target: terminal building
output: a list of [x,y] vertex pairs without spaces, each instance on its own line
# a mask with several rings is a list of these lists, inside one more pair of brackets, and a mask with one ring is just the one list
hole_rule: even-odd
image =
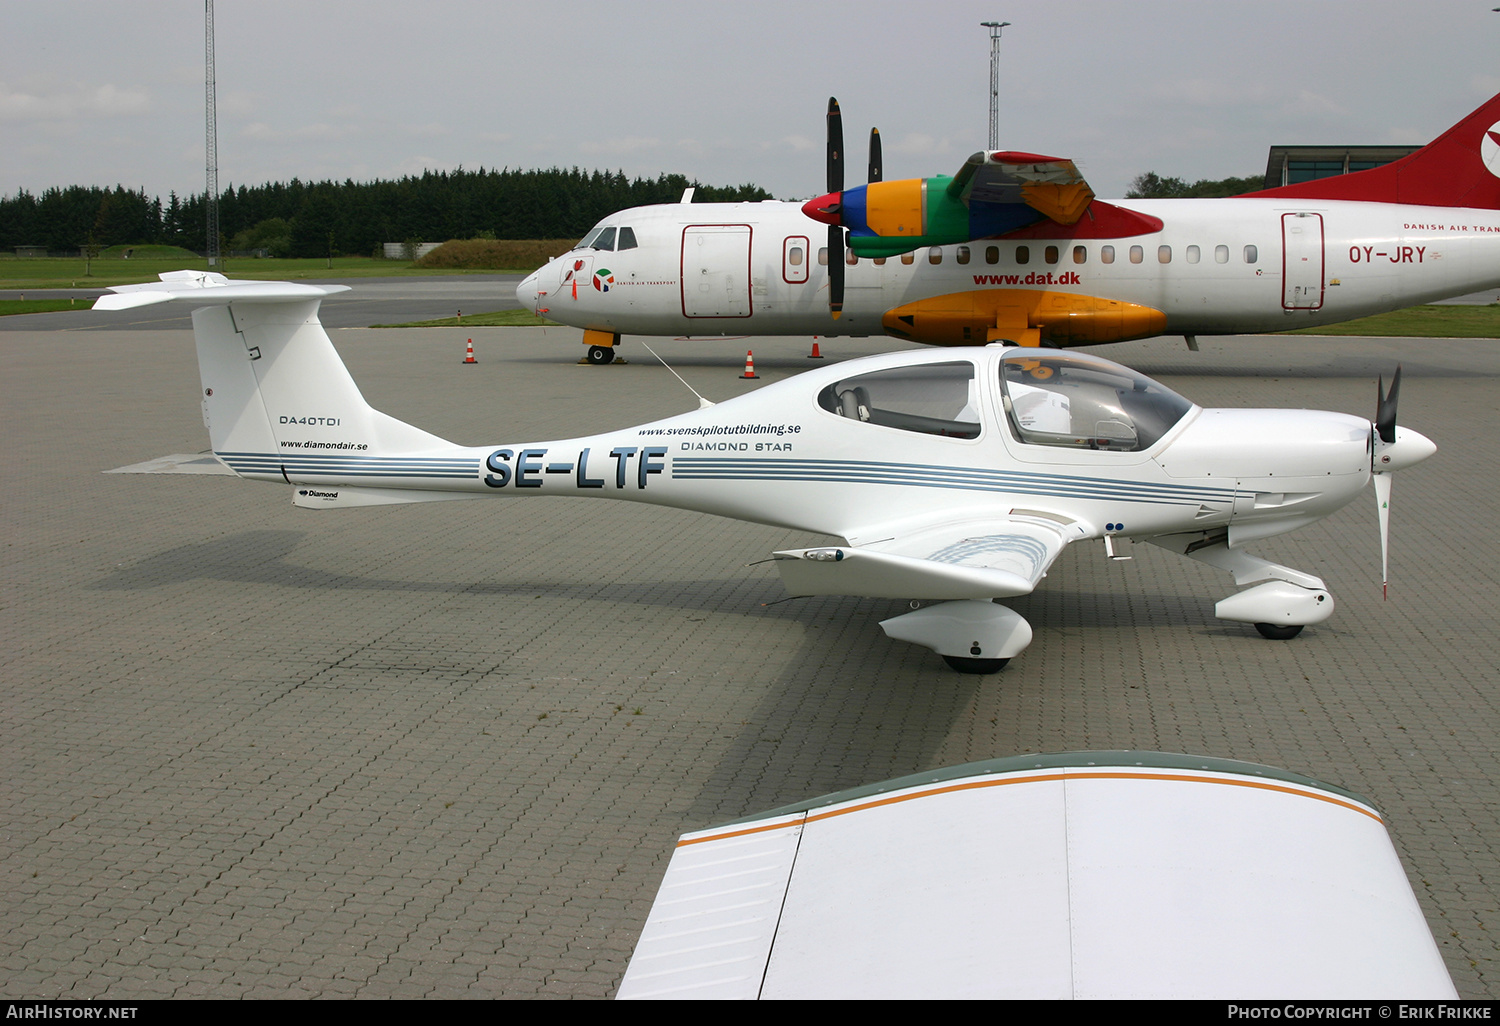
[[1290,145],[1286,146],[1272,146],[1269,151],[1264,188],[1269,189],[1366,170],[1388,164],[1423,148],[1419,146],[1318,146]]

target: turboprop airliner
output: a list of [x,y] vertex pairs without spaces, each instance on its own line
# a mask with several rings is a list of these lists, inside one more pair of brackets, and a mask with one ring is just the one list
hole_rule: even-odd
[[1114,559],[1123,539],[1145,540],[1231,573],[1244,588],[1216,605],[1217,616],[1254,625],[1266,638],[1287,639],[1331,616],[1334,602],[1321,578],[1250,555],[1244,545],[1310,524],[1346,505],[1374,479],[1385,553],[1391,474],[1431,455],[1433,443],[1395,423],[1399,374],[1379,390],[1375,419],[1308,410],[1203,409],[1144,375],[1096,356],[1003,346],[902,351],[821,367],[719,404],[627,429],[557,441],[506,441],[479,447],[459,446],[368,407],[317,318],[321,300],[347,287],[229,280],[215,273],[179,270],[154,283],[114,287],[94,308],[111,311],[173,301],[192,306],[205,418],[215,456],[240,477],[286,485],[296,506],[318,509],[462,498],[565,496],[618,499],[680,508],[829,535],[831,543],[773,554],[790,595],[851,595],[935,602],[881,623],[888,636],[927,646],[960,672],[995,673],[1031,642],[1031,626],[997,599],[1030,594],[1067,545],[1094,540]]
[[1227,199],[1099,200],[1071,160],[1015,151],[976,152],[953,176],[881,181],[878,134],[873,132],[868,184],[844,189],[841,120],[836,101],[829,101],[828,193],[804,204],[772,201],[724,204],[679,203],[626,209],[603,220],[573,249],[523,280],[516,293],[522,304],[558,322],[582,328],[590,363],[612,364],[621,335],[885,335],[943,347],[1004,341],[1024,346],[1087,346],[1167,334],[1184,336],[1191,348],[1199,335],[1256,333],[1331,323],[1500,286],[1500,96],[1496,96],[1426,147],[1383,167]]

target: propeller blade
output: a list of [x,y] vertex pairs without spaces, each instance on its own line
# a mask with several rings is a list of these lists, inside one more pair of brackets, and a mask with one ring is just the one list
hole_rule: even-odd
[[1371,476],[1376,495],[1380,534],[1382,571],[1382,589],[1383,599],[1387,597],[1388,587],[1389,506],[1392,487],[1392,481],[1389,473],[1376,473]]
[[827,115],[827,192],[832,193],[842,192],[844,187],[843,162],[843,138],[841,112],[836,98],[830,97]]
[[871,183],[882,182],[882,150],[878,128],[871,128],[869,144],[869,158],[867,176],[867,181]]
[[1379,380],[1377,394],[1377,412],[1375,420],[1376,430],[1381,440],[1389,444],[1395,442],[1395,435],[1398,397],[1401,373],[1401,367],[1398,363],[1388,394],[1386,393],[1383,382],[1383,377]]
[[832,317],[836,319],[841,316],[843,306],[845,278],[845,253],[844,230],[838,226],[829,226],[828,231],[828,267],[830,291],[830,310]]
[[[827,189],[830,194],[842,193],[844,186],[843,159],[843,137],[841,112],[836,98],[830,97],[827,114]],[[836,223],[828,227],[827,243],[830,296],[829,306],[832,317],[836,320],[841,316],[844,298],[845,260],[844,229]]]

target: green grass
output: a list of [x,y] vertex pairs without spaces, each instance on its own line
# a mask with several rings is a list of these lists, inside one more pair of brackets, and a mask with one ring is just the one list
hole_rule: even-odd
[[509,309],[485,313],[464,315],[460,318],[443,318],[425,321],[394,324],[379,324],[370,326],[376,328],[474,327],[506,326],[511,327],[540,326],[563,326],[556,322],[536,316],[524,309]]
[[[97,287],[155,281],[161,272],[185,269],[208,270],[205,258],[169,256],[136,256],[130,259],[94,258],[89,275],[83,258],[19,258],[0,255],[0,289]],[[536,267],[472,270],[450,268],[420,269],[406,262],[359,257],[334,257],[331,269],[326,258],[303,259],[243,258],[228,259],[218,270],[232,278],[254,280],[284,280],[470,274],[530,273]]]
[[0,316],[71,310],[86,310],[92,307],[92,299],[85,298],[81,300],[55,299],[32,300],[28,299],[14,300],[0,300]]
[[1484,306],[1456,305],[1424,305],[1325,326],[1304,328],[1278,333],[1334,336],[1418,337],[1433,338],[1500,338],[1500,303]]

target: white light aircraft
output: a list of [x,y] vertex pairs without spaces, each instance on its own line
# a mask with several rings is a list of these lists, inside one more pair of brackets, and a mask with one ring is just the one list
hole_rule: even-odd
[[1331,615],[1334,603],[1320,578],[1249,555],[1244,545],[1312,523],[1346,505],[1374,476],[1385,552],[1390,473],[1425,459],[1436,448],[1424,436],[1396,426],[1397,373],[1371,421],[1340,413],[1299,410],[1202,409],[1145,376],[1095,356],[996,346],[886,354],[812,370],[728,401],[625,430],[566,440],[459,446],[374,410],[366,403],[317,318],[320,300],[347,287],[229,280],[215,273],[178,271],[155,283],[114,287],[95,307],[113,311],[169,301],[192,306],[205,416],[215,456],[241,477],[290,485],[295,505],[316,509],[460,498],[569,495],[645,502],[831,535],[842,542],[774,554],[791,595],[856,595],[937,602],[881,623],[887,635],[929,647],[962,672],[993,673],[1031,642],[1031,626],[996,600],[1030,593],[1069,543],[1099,539],[1111,557],[1119,539],[1144,539],[1231,573],[1245,589],[1217,604],[1217,616],[1255,624],[1265,636],[1287,638]]
[[688,192],[681,203],[633,208],[605,218],[573,249],[523,280],[516,293],[523,306],[583,330],[590,363],[611,364],[621,335],[887,335],[942,347],[1006,340],[1025,346],[1079,346],[1172,334],[1184,336],[1193,349],[1198,335],[1255,333],[1331,323],[1500,286],[1500,96],[1496,96],[1422,150],[1382,167],[1228,199],[1098,200],[1071,160],[1013,151],[975,153],[954,176],[882,182],[877,132],[873,133],[868,185],[843,188],[841,120],[834,100],[829,109],[828,194],[804,204],[781,202],[692,204]]

